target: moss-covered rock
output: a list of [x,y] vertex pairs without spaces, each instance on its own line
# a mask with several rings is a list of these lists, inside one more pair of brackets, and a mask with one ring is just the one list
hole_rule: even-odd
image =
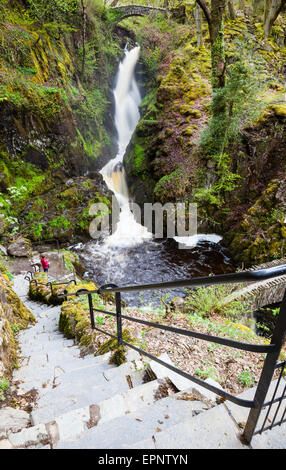
[[[122,53],[121,46],[126,38],[126,32],[112,25],[102,16],[102,9],[94,4],[88,8],[85,14],[87,51],[86,61],[82,56],[82,39],[79,32],[82,16],[79,2],[72,2],[65,6],[70,13],[59,12],[47,22],[40,13],[41,9],[47,10],[42,3],[37,9],[29,2],[19,6],[19,2],[3,1],[1,5],[1,21],[0,67],[1,71],[0,100],[0,235],[7,236],[20,232],[33,240],[56,238],[71,242],[87,234],[91,218],[88,213],[90,205],[105,198],[100,177],[88,177],[74,183],[73,188],[64,184],[70,179],[101,169],[116,151],[115,125],[110,116],[113,110],[112,84],[118,61]],[[9,191],[12,187],[17,191],[12,199]]]
[[[101,16],[101,10],[93,7],[86,14],[86,40],[90,44],[84,68],[79,47],[79,39],[77,30],[80,26],[82,13],[79,7],[74,4],[72,14],[65,15],[57,22],[54,18],[49,21],[44,21],[37,6],[37,13],[31,4],[26,4],[18,8],[17,3],[4,2],[1,11],[1,27],[3,34],[0,49],[1,83],[0,90],[0,145],[4,144],[5,148],[13,159],[18,156],[42,169],[46,169],[52,165],[61,163],[71,174],[77,175],[95,167],[101,168],[110,154],[116,151],[114,140],[109,138],[110,132],[114,132],[114,126],[108,115],[112,108],[110,87],[121,50]],[[100,47],[103,37],[106,48]],[[96,60],[97,67],[93,67]]]
[[[40,186],[32,193],[12,203],[11,210],[18,221],[20,233],[30,240],[35,241],[53,239],[57,239],[61,242],[67,242],[71,243],[90,239],[89,228],[95,216],[90,213],[90,208],[97,203],[104,203],[109,210],[111,206],[111,194],[104,185],[101,175],[95,175],[92,179],[87,177],[63,178],[63,181],[57,181],[56,178],[47,175],[42,182]],[[9,238],[9,226],[8,224],[6,234],[3,230],[3,237]]]
[[[110,357],[110,358],[109,362],[118,365],[120,365],[125,362],[126,358],[126,352],[124,346],[125,345],[118,346],[118,340],[115,338],[111,338],[102,344],[99,348],[97,352],[97,355],[101,355],[105,354],[110,351],[113,351],[113,353]],[[130,330],[124,329],[122,332],[122,339],[127,342],[132,344],[133,340],[129,331]]]
[[239,226],[227,236],[231,239],[229,247],[235,258],[242,261],[247,265],[259,264],[284,257],[284,247],[286,235],[285,229],[286,205],[285,197],[286,191],[285,178],[284,181],[276,180],[271,181],[261,195],[243,216]]
[[[114,361],[118,364],[125,360],[125,355],[121,348],[117,351],[118,342],[116,338],[112,338],[106,341],[107,335],[102,332],[103,330],[116,337],[116,320],[111,314],[94,311],[95,329],[92,329],[89,306],[87,295],[72,296],[71,295],[66,298],[62,305],[59,321],[59,329],[68,339],[74,339],[81,348],[83,354],[93,353],[95,355],[102,355],[109,351],[116,350],[114,354]],[[108,294],[92,293],[93,309],[109,311],[116,311],[114,294]],[[67,294],[74,294],[77,290],[84,289],[91,291],[97,291],[98,287],[91,281],[83,282],[83,281],[75,285],[69,285],[66,290]],[[131,336],[128,330],[123,330],[123,339],[129,342],[133,342]],[[97,330],[98,327],[101,331]]]
[[[153,90],[149,89],[141,107],[142,120],[137,127],[125,158],[126,172],[131,193],[137,203],[189,201],[198,203],[198,225],[202,231],[219,233],[237,261],[248,265],[255,264],[281,256],[284,244],[285,227],[278,219],[273,223],[265,224],[264,219],[275,219],[277,214],[283,212],[282,198],[268,197],[274,180],[281,182],[285,179],[285,79],[280,64],[285,62],[285,48],[277,46],[273,37],[261,42],[263,31],[259,22],[250,20],[250,24],[240,17],[225,22],[225,50],[227,61],[226,83],[230,83],[233,64],[251,65],[254,74],[268,84],[266,90],[262,85],[255,95],[257,102],[248,101],[253,121],[246,124],[246,115],[234,127],[240,131],[237,137],[224,142],[224,152],[227,158],[227,168],[222,172],[210,157],[212,148],[205,150],[200,144],[203,131],[208,128],[212,111],[211,72],[211,54],[207,29],[203,28],[203,47],[196,47],[195,37],[190,34],[163,62]],[[254,62],[249,63],[249,47],[258,43],[262,46],[258,49],[252,48]],[[218,136],[223,123],[217,122],[214,141]],[[251,110],[257,106],[261,116]],[[223,92],[219,101],[223,103]],[[255,67],[258,62],[263,68]]]
[[48,278],[48,274],[40,272],[40,273],[36,272],[33,278],[30,282],[29,287],[29,296],[31,300],[37,301],[45,303],[49,305],[59,305],[63,302],[64,298],[59,296],[59,294],[63,294],[66,288],[66,285],[57,285],[57,281],[51,282]]

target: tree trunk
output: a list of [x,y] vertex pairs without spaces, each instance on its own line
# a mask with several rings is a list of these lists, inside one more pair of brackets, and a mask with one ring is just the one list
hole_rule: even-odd
[[86,6],[85,8],[84,0],[81,0],[82,12],[82,45],[83,49],[82,56],[82,67],[81,74],[83,77],[85,68],[86,48],[86,23],[87,19],[86,14]]
[[231,20],[235,20],[236,16],[235,10],[234,7],[233,2],[232,0],[228,0],[227,3],[229,15],[229,17]]
[[269,15],[270,3],[271,0],[264,0],[264,11],[263,24],[265,25],[268,15]]
[[222,88],[225,84],[225,60],[224,37],[224,17],[226,4],[226,0],[211,0],[211,12],[212,34],[211,42],[212,72],[212,80],[213,88]]
[[262,13],[263,9],[263,2],[265,6],[265,1],[268,1],[266,0],[253,0],[252,4],[253,14],[255,16],[259,15],[259,13]]
[[268,14],[265,20],[264,29],[264,34],[267,39],[271,33],[272,27],[279,14],[284,6],[285,6],[286,0],[272,0],[271,3]]
[[[224,19],[226,4],[226,0],[211,0],[211,11],[208,7],[204,0],[197,0],[205,15],[209,28],[211,47],[212,78],[213,99],[212,106],[213,117],[221,117],[222,120],[225,119],[226,113],[225,101],[220,98],[218,91],[225,86],[225,60],[224,37]],[[216,138],[220,139],[219,134]]]
[[196,3],[195,9],[194,12],[194,16],[196,28],[197,40],[197,45],[199,48],[202,44],[202,31],[201,14],[201,10],[200,6]]

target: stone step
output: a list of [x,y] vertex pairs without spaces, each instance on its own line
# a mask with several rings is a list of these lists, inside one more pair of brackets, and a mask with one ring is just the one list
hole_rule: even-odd
[[[25,335],[22,335],[18,337],[19,348],[21,352],[22,346],[24,350],[28,346],[30,346],[32,350],[32,348],[38,348],[46,343],[49,343],[50,341],[59,340],[64,340],[68,341],[69,340],[65,339],[63,335],[56,331],[52,332],[53,331],[47,331],[47,332],[43,330],[39,333],[40,332],[36,333],[34,330],[30,329],[25,332]],[[66,343],[69,344],[71,343]]]
[[143,370],[144,368],[144,364],[142,360],[137,360],[139,361],[129,361],[125,363],[114,369],[109,370],[105,372],[105,378],[107,381],[111,381],[120,380],[123,375],[125,377],[137,371]]
[[[209,408],[207,404],[199,400],[183,400],[181,392],[167,397],[145,403],[135,409],[130,406],[129,413],[120,415],[100,423],[99,421],[98,426],[87,430],[84,435],[80,440],[73,440],[60,441],[53,447],[56,449],[116,449],[131,448],[139,441],[150,438],[154,448],[153,438],[161,432],[187,419],[193,419],[197,414],[201,413]],[[161,383],[160,379],[157,383]]]
[[169,427],[161,432],[156,432],[143,439],[138,439],[138,441],[131,444],[127,443],[119,447],[121,449],[173,449],[233,449],[249,449],[250,447],[242,443],[240,439],[241,435],[239,428],[235,424],[223,403],[202,413],[198,414],[191,419],[183,419],[178,423]]
[[59,415],[65,413],[67,409],[73,410],[82,407],[108,399],[115,395],[128,392],[130,389],[130,383],[143,384],[143,372],[139,371],[131,373],[129,382],[124,374],[116,376],[115,380],[107,381],[105,375],[107,369],[106,365],[102,365],[102,374],[98,370],[96,374],[92,375],[89,370],[80,370],[78,376],[78,380],[76,379],[77,375],[71,376],[66,381],[65,373],[59,377],[59,381],[63,378],[63,383],[55,388],[50,390],[37,401],[37,407],[31,413],[32,424],[36,424],[50,421]]
[[15,432],[19,431],[29,425],[30,425],[30,417],[29,413],[25,412],[24,410],[16,409],[9,407],[5,407],[7,408],[0,409],[0,442],[1,444],[1,439],[5,438],[8,430]]
[[[258,449],[286,449],[286,424],[277,425],[270,429],[254,435],[249,446],[241,443],[241,434],[249,414],[249,408],[245,408],[237,405],[227,400],[222,404],[215,407],[208,411],[204,414],[200,414],[196,419],[190,422],[185,421],[178,426],[171,428],[165,432],[151,436],[146,439],[140,440],[132,446],[126,445],[122,448],[143,449],[217,449],[221,448],[226,449],[243,449],[247,448]],[[286,381],[282,378],[280,382],[273,380],[270,385],[267,395],[266,400],[270,402],[275,391],[276,393],[276,398],[281,397],[285,391]],[[275,403],[272,407],[267,417],[266,426],[279,422],[285,410],[284,406],[279,407],[279,403]],[[249,400],[253,400],[257,387],[253,387],[240,394],[239,398]],[[268,406],[262,410],[256,428],[257,432],[261,427],[268,411]]]
[[[250,448],[240,442],[241,423],[245,422],[249,410],[239,407],[227,401],[220,405],[216,404],[216,395],[200,386],[200,391],[188,380],[153,361],[149,365],[149,369],[157,379],[143,384],[145,376],[144,362],[136,351],[128,349],[127,362],[118,367],[108,364],[111,353],[99,357],[89,356],[80,359],[80,349],[58,331],[58,322],[60,306],[49,306],[27,299],[28,283],[17,277],[15,290],[37,319],[35,325],[19,333],[19,344],[22,349],[21,369],[15,372],[14,378],[20,381],[18,394],[38,387],[39,399],[30,417],[32,426],[20,430],[16,425],[14,432],[5,430],[5,439],[0,440],[0,448],[20,448],[24,447],[64,449],[236,449]],[[269,448],[285,448],[286,430],[284,425],[271,431],[271,440],[265,432],[262,436],[254,436],[252,443],[257,448],[263,448],[263,442]],[[177,389],[184,391],[164,398],[160,385],[167,376]],[[254,390],[245,391],[245,398],[253,398]],[[172,365],[168,355],[164,354],[160,358]],[[275,441],[277,430],[281,432]]]
[[[105,364],[110,355],[110,352],[103,356],[95,357],[90,355],[82,358],[78,357],[73,357],[69,350],[66,359],[62,353],[52,360],[48,360],[50,356],[44,353],[38,354],[32,358],[27,357],[20,359],[20,368],[13,373],[13,380],[19,382],[18,387],[18,394],[23,394],[34,388],[38,390],[39,397],[46,395],[59,381],[60,375],[62,382],[64,376],[70,373],[74,373],[74,375],[79,371],[89,367],[95,367],[101,364]],[[35,369],[35,361],[37,361],[38,367]],[[74,354],[78,354],[77,349]],[[105,368],[109,368],[107,365]]]
[[26,428],[17,433],[8,433],[7,437],[12,446],[19,447],[39,446],[52,437],[54,447],[57,441],[67,441],[79,439],[91,428],[95,427],[100,427],[109,421],[119,417],[125,416],[132,412],[137,411],[155,402],[155,395],[160,384],[158,381],[152,381],[120,394],[114,395],[110,398],[101,401],[97,403],[91,403],[87,406],[73,410],[58,416],[50,422],[42,422],[29,428]]
[[49,351],[60,352],[61,350],[66,351],[73,350],[74,346],[74,341],[65,339],[62,337],[57,338],[59,339],[55,339],[52,337],[48,339],[48,341],[35,344],[28,342],[24,342],[26,343],[21,342],[21,356],[28,357],[34,354],[42,353],[44,352],[48,353]]
[[[283,403],[279,402],[273,404],[269,410],[269,407],[264,407],[262,410],[257,423],[256,428],[258,431],[263,425],[266,427],[278,422],[283,418],[283,413],[285,413],[285,399]],[[234,418],[237,423],[245,424],[247,420],[249,412],[249,409],[240,406],[228,400],[224,403],[229,412]],[[270,385],[267,393],[265,401],[267,402],[272,401],[275,392],[275,398],[285,397],[286,389],[286,380],[282,377],[280,381],[277,380],[273,380]],[[253,400],[255,395],[256,387],[254,387],[244,391],[239,397],[248,400]],[[286,423],[284,428],[285,446],[286,448]]]
[[80,363],[79,351],[77,349],[67,348],[60,351],[54,351],[52,350],[39,352],[30,356],[23,358],[22,364],[22,368],[14,373],[14,377],[19,378],[22,374],[23,380],[26,375],[27,380],[29,380],[29,377],[37,377],[37,369],[35,368],[40,368],[44,369],[46,366],[48,370],[53,366],[57,366],[64,367],[68,363],[72,367],[73,362],[77,361]]

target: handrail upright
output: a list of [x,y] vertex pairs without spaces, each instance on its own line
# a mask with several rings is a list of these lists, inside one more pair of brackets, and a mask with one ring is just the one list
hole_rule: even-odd
[[284,295],[281,305],[275,328],[272,336],[271,343],[275,348],[267,354],[254,398],[255,408],[250,411],[244,432],[245,441],[250,443],[256,427],[260,413],[265,402],[267,393],[278,361],[285,337],[286,329],[286,289]]

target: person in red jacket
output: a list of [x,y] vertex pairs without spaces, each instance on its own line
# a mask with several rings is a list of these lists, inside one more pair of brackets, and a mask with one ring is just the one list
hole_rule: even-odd
[[48,272],[49,264],[46,258],[42,255],[41,258],[41,262],[44,272]]

